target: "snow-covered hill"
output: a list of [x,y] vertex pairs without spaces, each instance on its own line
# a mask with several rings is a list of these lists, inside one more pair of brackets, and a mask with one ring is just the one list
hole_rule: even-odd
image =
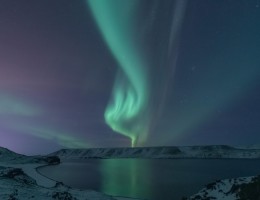
[[208,185],[196,194],[192,195],[189,199],[188,197],[187,200],[208,200],[212,199],[219,200],[256,200],[260,199],[260,176],[256,176],[252,177],[245,177],[230,179],[220,180],[213,183],[208,184]]
[[1,163],[16,164],[24,164],[28,163],[33,164],[31,163],[48,164],[55,164],[59,163],[59,159],[58,157],[44,156],[27,156],[19,154],[16,153],[5,148],[0,147],[0,165]]
[[53,153],[49,156],[57,156],[63,160],[82,160],[90,158],[260,158],[260,149],[243,149],[235,148],[230,146],[222,145],[216,145],[212,146],[198,146],[176,147],[150,147],[128,148],[103,148],[81,149],[63,149]]

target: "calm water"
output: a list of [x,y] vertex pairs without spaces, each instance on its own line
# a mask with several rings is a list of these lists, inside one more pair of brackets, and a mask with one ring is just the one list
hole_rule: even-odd
[[92,189],[116,196],[125,196],[155,200],[153,199],[176,200],[180,199],[184,196],[188,196],[200,190],[207,183],[220,179],[242,176],[248,176],[260,174],[260,160],[223,160],[211,159],[207,160],[197,159],[173,159],[169,160],[165,159],[155,160],[151,159],[103,159],[99,160],[93,159],[86,162],[76,163],[65,162],[57,166],[48,166],[39,170],[42,174],[76,188],[85,189]]

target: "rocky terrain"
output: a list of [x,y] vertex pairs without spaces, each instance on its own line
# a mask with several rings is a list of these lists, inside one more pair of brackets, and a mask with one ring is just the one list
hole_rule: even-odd
[[193,195],[189,198],[183,198],[183,200],[187,199],[188,200],[214,200],[212,199],[219,200],[259,200],[260,198],[260,176],[255,176],[253,177],[244,177],[231,179],[221,180],[208,184],[208,185],[196,194]]

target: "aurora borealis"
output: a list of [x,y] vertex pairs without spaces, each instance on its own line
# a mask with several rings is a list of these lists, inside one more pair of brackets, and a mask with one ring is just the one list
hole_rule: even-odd
[[[89,0],[88,3],[99,26],[103,36],[116,60],[121,68],[117,73],[111,102],[108,106],[105,112],[105,120],[112,129],[117,132],[127,136],[131,139],[132,146],[136,143],[136,139],[140,134],[144,134],[147,132],[146,124],[143,119],[142,123],[135,122],[140,119],[141,113],[145,111],[145,107],[148,103],[147,100],[149,96],[149,91],[147,77],[147,65],[143,58],[142,51],[139,50],[138,43],[134,38],[134,27],[135,13],[139,3],[138,0],[128,1],[129,2],[117,0],[111,2],[102,0]],[[147,118],[143,114],[142,117]]]
[[214,0],[210,1],[174,0],[77,0],[42,0],[38,1],[0,0],[0,133],[1,137],[0,145],[22,153],[30,154],[48,152],[66,147],[73,148],[98,147],[188,145],[215,144],[246,145],[258,145],[260,137],[259,119],[260,115],[260,59],[259,55],[260,49],[260,5],[258,0]]

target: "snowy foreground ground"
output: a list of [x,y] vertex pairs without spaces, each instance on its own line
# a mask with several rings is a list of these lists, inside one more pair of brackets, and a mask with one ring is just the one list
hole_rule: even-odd
[[128,198],[118,197],[114,197],[90,190],[84,190],[74,189],[50,179],[44,176],[37,172],[38,167],[50,164],[54,160],[50,160],[49,157],[35,156],[27,156],[21,155],[0,147],[0,200],[27,200],[31,199],[40,200],[131,200]]
[[209,184],[199,192],[196,194],[186,199],[191,200],[214,200],[212,199],[221,200],[259,200],[260,198],[260,176],[255,176],[253,177],[245,177],[230,179],[220,180]]

